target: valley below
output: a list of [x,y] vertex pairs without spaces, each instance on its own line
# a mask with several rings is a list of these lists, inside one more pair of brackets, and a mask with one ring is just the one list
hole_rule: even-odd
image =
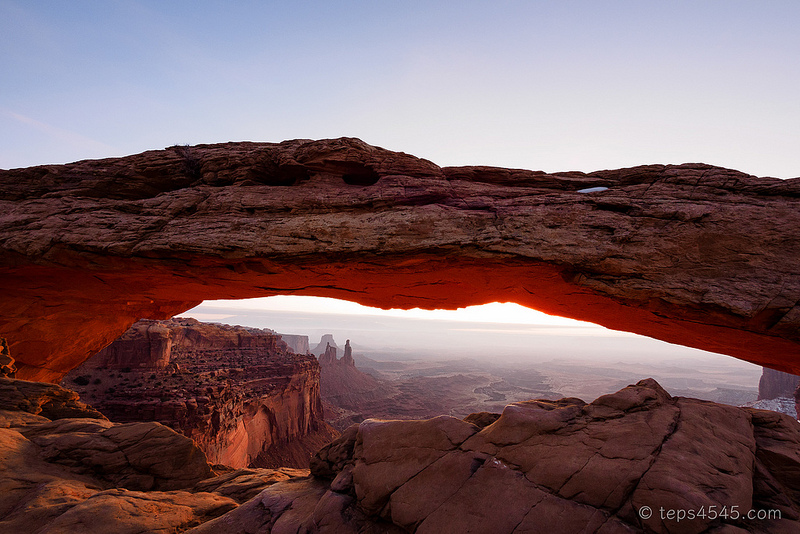
[[[476,412],[501,412],[507,404],[534,399],[554,400],[566,397],[575,397],[587,401],[619,390],[645,376],[655,378],[673,395],[695,398],[737,406],[755,402],[758,397],[758,382],[762,370],[754,366],[682,361],[647,363],[615,362],[595,362],[588,360],[556,360],[527,363],[484,361],[473,358],[448,359],[440,356],[426,359],[420,354],[396,353],[365,349],[354,353],[355,369],[346,375],[342,372],[322,365],[322,390],[327,420],[341,430],[349,422],[359,422],[366,418],[425,418],[443,414],[461,418]],[[330,390],[326,391],[326,375],[335,373]]]

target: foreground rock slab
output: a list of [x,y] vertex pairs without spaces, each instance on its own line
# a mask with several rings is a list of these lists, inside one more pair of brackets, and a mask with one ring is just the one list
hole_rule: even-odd
[[349,429],[336,441],[319,452],[311,466],[317,480],[300,480],[274,485],[247,504],[197,528],[191,532],[283,532],[552,533],[788,533],[800,530],[800,423],[782,414],[727,406],[699,400],[672,397],[651,379],[586,404],[578,399],[521,402],[509,405],[495,421],[485,415],[472,419],[485,427],[445,416],[423,421],[366,421]]
[[[180,532],[226,513],[276,482],[307,477],[309,471],[285,469],[228,470],[220,474],[214,473],[203,454],[191,440],[158,423],[114,424],[75,400],[78,395],[53,385],[0,378],[0,392],[15,392],[13,407],[7,401],[0,410],[0,532],[115,534],[152,532],[167,533]],[[44,409],[38,401],[48,396],[55,399],[74,398],[64,404],[73,411],[60,419],[58,414],[68,413],[63,405],[56,411]],[[18,402],[27,395],[29,403]]]
[[800,529],[800,423],[782,414],[671,396],[650,378],[588,404],[576,399],[536,400],[511,404],[500,415],[481,414],[462,420],[446,416],[416,421],[367,420],[350,428],[315,455],[311,471],[292,469],[220,469],[215,474],[191,441],[160,425],[143,423],[116,425],[100,418],[51,419],[19,409],[0,411],[0,531],[121,533],[176,532],[242,534],[275,533],[527,533],[674,534],[797,533]]
[[551,313],[738,357],[786,372],[800,372],[800,179],[760,178],[705,164],[655,165],[588,173],[553,173],[486,167],[441,167],[423,159],[371,146],[357,139],[299,140],[277,143],[233,143],[170,148],[122,158],[0,171],[0,337],[7,337],[21,378],[54,381],[111,342],[139,318],[166,319],[205,300],[291,294],[337,297],[379,307],[453,308],[495,301],[512,301]]

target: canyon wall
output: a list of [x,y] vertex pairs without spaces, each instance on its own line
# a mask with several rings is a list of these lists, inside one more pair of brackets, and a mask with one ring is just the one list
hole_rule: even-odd
[[800,376],[782,372],[767,368],[764,368],[759,383],[758,399],[761,400],[775,399],[781,397],[787,398],[792,397],[800,385]]
[[416,157],[375,147],[354,138],[276,143],[232,143],[168,148],[127,157],[0,171],[0,336],[8,339],[21,378],[54,381],[117,338],[138,318],[168,318],[207,300],[290,294],[336,297],[383,308],[453,308],[496,301],[510,301],[547,312],[725,354],[787,372],[800,373],[800,179],[761,178],[707,164],[651,165],[608,171],[550,173],[489,167],[442,167]]
[[291,351],[297,354],[306,354],[310,352],[309,340],[308,336],[302,335],[283,334],[279,334],[281,338],[287,345]]
[[158,421],[193,439],[205,453],[211,462],[236,467],[272,467],[283,466],[306,467],[311,454],[337,434],[324,422],[319,385],[319,366],[313,356],[293,354],[278,335],[268,330],[201,323],[193,319],[173,319],[165,321],[140,320],[117,340],[67,375],[62,384],[79,392],[82,398],[115,422]]

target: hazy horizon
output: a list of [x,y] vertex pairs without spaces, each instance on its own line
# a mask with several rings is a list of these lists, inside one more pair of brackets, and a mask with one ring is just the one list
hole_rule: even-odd
[[412,356],[417,353],[423,358],[476,357],[511,363],[538,362],[549,360],[607,362],[623,362],[656,364],[692,361],[703,364],[716,363],[733,367],[761,367],[731,357],[669,343],[630,333],[611,330],[594,324],[551,316],[513,304],[495,304],[448,311],[402,310],[381,310],[334,299],[307,297],[270,297],[237,301],[208,301],[179,315],[205,321],[272,329],[283,334],[307,335],[312,349],[324,334],[332,334],[340,346],[349,338],[355,352],[362,352],[366,356],[390,353]]

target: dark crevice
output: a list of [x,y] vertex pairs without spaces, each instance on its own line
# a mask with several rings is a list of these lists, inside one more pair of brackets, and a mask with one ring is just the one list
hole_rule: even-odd
[[306,180],[310,177],[308,169],[301,165],[276,165],[271,162],[262,166],[252,168],[247,171],[246,178],[241,185],[246,185],[250,182],[257,184],[262,184],[272,186],[291,186]]
[[380,175],[370,167],[356,163],[351,163],[342,175],[343,180],[347,185],[368,186],[376,184],[380,180]]

